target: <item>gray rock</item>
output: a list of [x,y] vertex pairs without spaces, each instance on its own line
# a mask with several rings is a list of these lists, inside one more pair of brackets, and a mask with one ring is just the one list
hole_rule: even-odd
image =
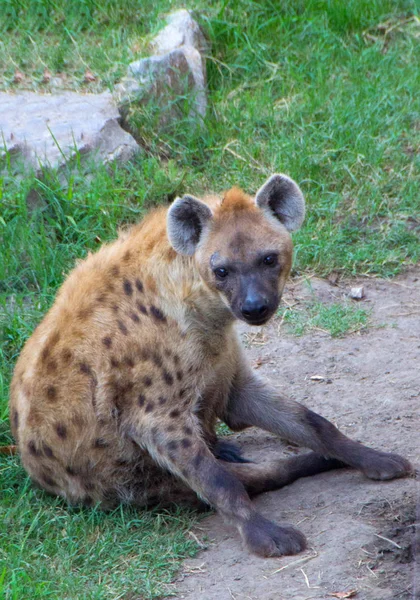
[[351,298],[355,300],[360,300],[364,298],[365,296],[365,292],[363,286],[361,287],[355,287],[351,288],[350,293],[349,292],[350,298]]
[[72,92],[66,92],[59,95],[43,95],[30,92],[18,94],[0,93],[0,134],[3,142],[0,148],[0,161],[9,160],[13,163],[23,162],[37,171],[42,167],[60,167],[79,156],[105,163],[114,160],[127,160],[140,149],[133,137],[122,129],[119,124],[119,114],[110,93],[96,94],[80,94]]
[[161,126],[171,120],[178,119],[183,115],[176,99],[185,98],[190,102],[189,117],[205,117],[207,103],[204,76],[201,57],[197,50],[191,47],[183,47],[174,50],[162,56],[154,56],[131,63],[128,70],[128,75],[115,89],[114,95],[122,113],[125,115],[130,104],[146,105],[151,101],[154,107],[162,108]]
[[157,55],[162,55],[182,46],[189,46],[194,48],[201,54],[206,54],[209,50],[209,44],[197,22],[192,17],[191,13],[184,9],[182,9],[167,16],[167,26],[159,32],[150,44],[152,52]]
[[154,107],[161,109],[161,117],[159,123],[162,127],[170,121],[183,116],[177,101],[185,97],[190,104],[189,116],[200,121],[204,118],[207,106],[205,61],[201,54],[208,49],[207,42],[201,30],[188,11],[182,10],[174,13],[167,18],[168,25],[152,40],[151,47],[157,55],[133,62],[129,65],[126,77],[115,87],[114,94],[121,112],[125,117],[131,104],[147,105],[152,102]]

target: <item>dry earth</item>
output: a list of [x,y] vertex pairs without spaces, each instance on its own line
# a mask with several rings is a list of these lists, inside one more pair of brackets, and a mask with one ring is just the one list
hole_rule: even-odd
[[[359,600],[406,600],[420,597],[419,552],[419,539],[415,540],[416,506],[419,519],[419,497],[418,482],[411,478],[386,482],[369,481],[356,471],[346,469],[303,479],[278,491],[261,495],[254,501],[262,514],[277,521],[288,521],[298,526],[308,538],[309,548],[302,555],[264,560],[251,555],[242,548],[238,534],[217,515],[205,518],[194,533],[206,547],[196,558],[187,560],[173,588],[176,598],[190,600],[321,600],[350,597]],[[347,435],[379,449],[399,452],[420,466],[419,418],[420,376],[420,268],[391,281],[371,279],[340,283],[338,287],[317,279],[311,279],[312,289],[318,299],[324,302],[341,301],[353,285],[363,285],[367,296],[360,304],[372,310],[371,326],[337,340],[320,330],[299,338],[289,334],[279,319],[261,330],[242,328],[241,333],[254,365],[289,395],[333,421]],[[265,457],[269,452],[296,453],[297,449],[260,430],[252,429],[234,436],[247,456],[256,459]],[[290,282],[284,301],[291,304],[310,294],[308,284],[302,281]],[[315,374],[324,377],[323,381],[310,380]]]

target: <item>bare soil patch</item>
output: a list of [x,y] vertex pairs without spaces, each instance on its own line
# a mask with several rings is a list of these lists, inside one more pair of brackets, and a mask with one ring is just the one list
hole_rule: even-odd
[[[308,538],[309,549],[298,556],[264,560],[251,555],[241,547],[240,537],[215,514],[204,519],[195,533],[206,547],[196,558],[186,561],[178,578],[173,585],[177,598],[189,600],[323,600],[348,597],[363,600],[404,600],[420,598],[419,541],[415,534],[419,516],[419,489],[415,478],[374,483],[355,471],[345,469],[303,479],[278,491],[261,495],[254,500],[262,514],[276,521],[287,521],[299,527]],[[319,302],[336,302],[342,300],[352,287],[363,285],[366,295],[361,305],[372,308],[371,323],[368,328],[341,338],[333,338],[319,330],[299,338],[289,334],[279,318],[259,331],[241,326],[241,333],[253,364],[285,393],[331,420],[346,434],[378,449],[401,453],[416,465],[420,463],[419,408],[420,386],[420,268],[393,280],[367,279],[342,282],[337,286],[315,278],[311,279],[311,291],[303,280],[289,282],[285,301],[292,304],[313,294]],[[233,436],[242,448],[245,456],[257,460],[269,453],[281,453],[285,456],[302,451],[260,430],[251,429]]]

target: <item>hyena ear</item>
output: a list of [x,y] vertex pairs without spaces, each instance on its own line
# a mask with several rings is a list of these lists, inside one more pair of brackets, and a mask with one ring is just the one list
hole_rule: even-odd
[[299,229],[303,222],[305,214],[305,203],[303,195],[298,185],[290,178],[283,174],[275,174],[270,177],[258,191],[255,198],[256,204],[264,211],[269,212],[271,216],[275,216],[286,228],[289,232]]
[[178,253],[186,255],[193,255],[200,240],[203,230],[209,222],[212,217],[212,212],[208,206],[193,196],[186,195],[181,198],[177,198],[172,204],[169,209],[167,217],[167,231],[169,240],[172,246]]

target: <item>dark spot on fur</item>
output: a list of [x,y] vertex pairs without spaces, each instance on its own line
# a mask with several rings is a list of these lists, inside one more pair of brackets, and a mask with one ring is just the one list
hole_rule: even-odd
[[138,352],[140,360],[144,362],[150,359],[150,353],[148,350],[141,348],[140,348]]
[[139,317],[136,313],[132,312],[131,312],[129,316],[131,320],[135,323],[139,323],[140,322],[140,318]]
[[37,456],[39,455],[39,452],[33,440],[30,440],[28,444],[28,450],[32,456]]
[[125,294],[129,296],[131,296],[133,293],[133,288],[131,282],[126,279],[124,279],[123,284],[123,289]]
[[48,400],[52,401],[56,400],[57,396],[57,391],[55,387],[51,385],[47,387],[47,391],[46,392]]
[[174,432],[176,430],[176,426],[172,425],[170,425],[167,427],[167,431],[170,432]]
[[83,483],[83,485],[86,491],[93,491],[95,487],[94,483],[90,481],[84,480]]
[[121,410],[119,407],[115,406],[116,407],[112,408],[111,413],[112,418],[116,420],[117,421],[119,421],[121,416]]
[[102,304],[104,304],[107,298],[107,295],[104,293],[101,294],[96,297],[96,299],[97,303]]
[[15,430],[16,432],[18,430],[19,420],[18,410],[13,410],[12,418],[12,422]]
[[178,418],[180,415],[180,411],[177,409],[173,409],[169,414],[170,418]]
[[163,379],[168,386],[170,386],[173,384],[174,380],[173,376],[167,371],[165,369],[162,374],[163,378]]
[[56,483],[54,479],[48,474],[44,472],[43,472],[41,476],[41,478],[44,484],[45,484],[48,486],[52,487],[56,486]]
[[66,439],[67,437],[67,428],[64,424],[60,423],[57,423],[55,427],[57,434],[61,439]]
[[66,364],[70,363],[71,360],[73,355],[72,354],[71,350],[67,348],[66,348],[62,351],[61,355],[63,362]]
[[114,304],[113,306],[112,304],[112,310],[114,313],[118,313],[119,312],[119,308],[118,305]]
[[50,446],[49,446],[45,443],[43,443],[42,446],[43,451],[46,457],[51,458],[55,458],[54,454]]
[[120,269],[119,266],[115,265],[111,267],[110,272],[111,276],[116,277],[118,277],[120,273]]
[[47,366],[47,371],[51,373],[56,371],[57,369],[57,362],[53,359],[52,359],[48,361]]
[[93,444],[93,447],[96,448],[106,448],[110,446],[110,443],[103,438],[99,437],[101,438],[96,438]]
[[79,366],[80,372],[87,375],[91,375],[92,373],[91,367],[86,363],[85,362],[81,362]]
[[128,333],[128,330],[126,326],[123,322],[124,321],[118,320],[117,322],[119,330],[125,335],[129,334]]
[[124,400],[126,397],[132,390],[134,386],[134,382],[132,381],[126,381],[126,382],[117,386],[117,388],[116,392],[119,394],[120,398]]
[[204,456],[202,452],[200,450],[195,456],[192,462],[193,467],[197,470],[200,466],[204,458]]
[[159,399],[159,405],[161,405],[161,406],[165,404],[166,404],[167,400],[167,398],[160,396]]
[[146,413],[152,412],[154,408],[154,404],[153,402],[149,402],[146,407],[145,410]]
[[131,462],[126,459],[118,459],[115,461],[115,465],[118,467],[125,467],[129,465],[130,463]]
[[130,368],[133,368],[135,363],[134,362],[133,358],[129,356],[125,356],[127,357],[124,357],[123,361],[126,366]]
[[41,353],[41,357],[42,361],[47,361],[45,360],[49,357],[50,351],[50,350],[48,346],[45,346],[42,351]]
[[65,469],[67,474],[72,475],[70,476],[75,476],[77,475],[77,471],[72,467],[68,465]]
[[136,287],[139,292],[143,292],[144,287],[143,286],[142,282],[137,278],[135,281],[135,283]]
[[152,355],[152,360],[155,365],[160,368],[162,365],[163,364],[162,359],[158,353],[154,352]]
[[51,346],[55,346],[59,341],[61,336],[59,332],[57,331],[52,334],[50,339],[49,342]]
[[181,440],[181,444],[184,449],[191,447],[192,443],[189,439],[185,438]]
[[180,392],[179,393],[179,398],[182,399],[186,393],[186,389],[185,388],[181,388]]
[[122,258],[122,259],[124,262],[128,262],[130,259],[131,258],[131,254],[130,250],[127,250],[124,254]]
[[108,348],[110,348],[112,344],[112,340],[110,336],[105,336],[102,340],[103,345]]
[[185,426],[184,425],[183,430],[186,435],[192,435],[193,431],[191,427],[187,426]]
[[176,441],[170,441],[167,445],[168,450],[173,451],[177,450],[178,446],[178,442]]
[[143,407],[146,401],[146,397],[142,394],[139,394],[137,402],[140,407]]
[[150,308],[151,315],[158,321],[162,322],[166,322],[166,318],[163,312],[157,307],[153,305]]
[[151,378],[149,376],[145,376],[142,381],[143,383],[146,387],[150,387],[151,386],[153,382]]
[[78,311],[78,316],[81,320],[85,320],[89,318],[93,312],[93,308],[92,306],[88,306],[83,308]]
[[147,315],[147,309],[144,304],[143,304],[138,301],[136,301],[136,306],[141,313]]
[[110,362],[111,366],[114,368],[118,368],[120,365],[119,361],[114,357],[111,357]]
[[176,376],[178,381],[182,381],[183,377],[183,372],[180,370],[179,369],[176,373]]

